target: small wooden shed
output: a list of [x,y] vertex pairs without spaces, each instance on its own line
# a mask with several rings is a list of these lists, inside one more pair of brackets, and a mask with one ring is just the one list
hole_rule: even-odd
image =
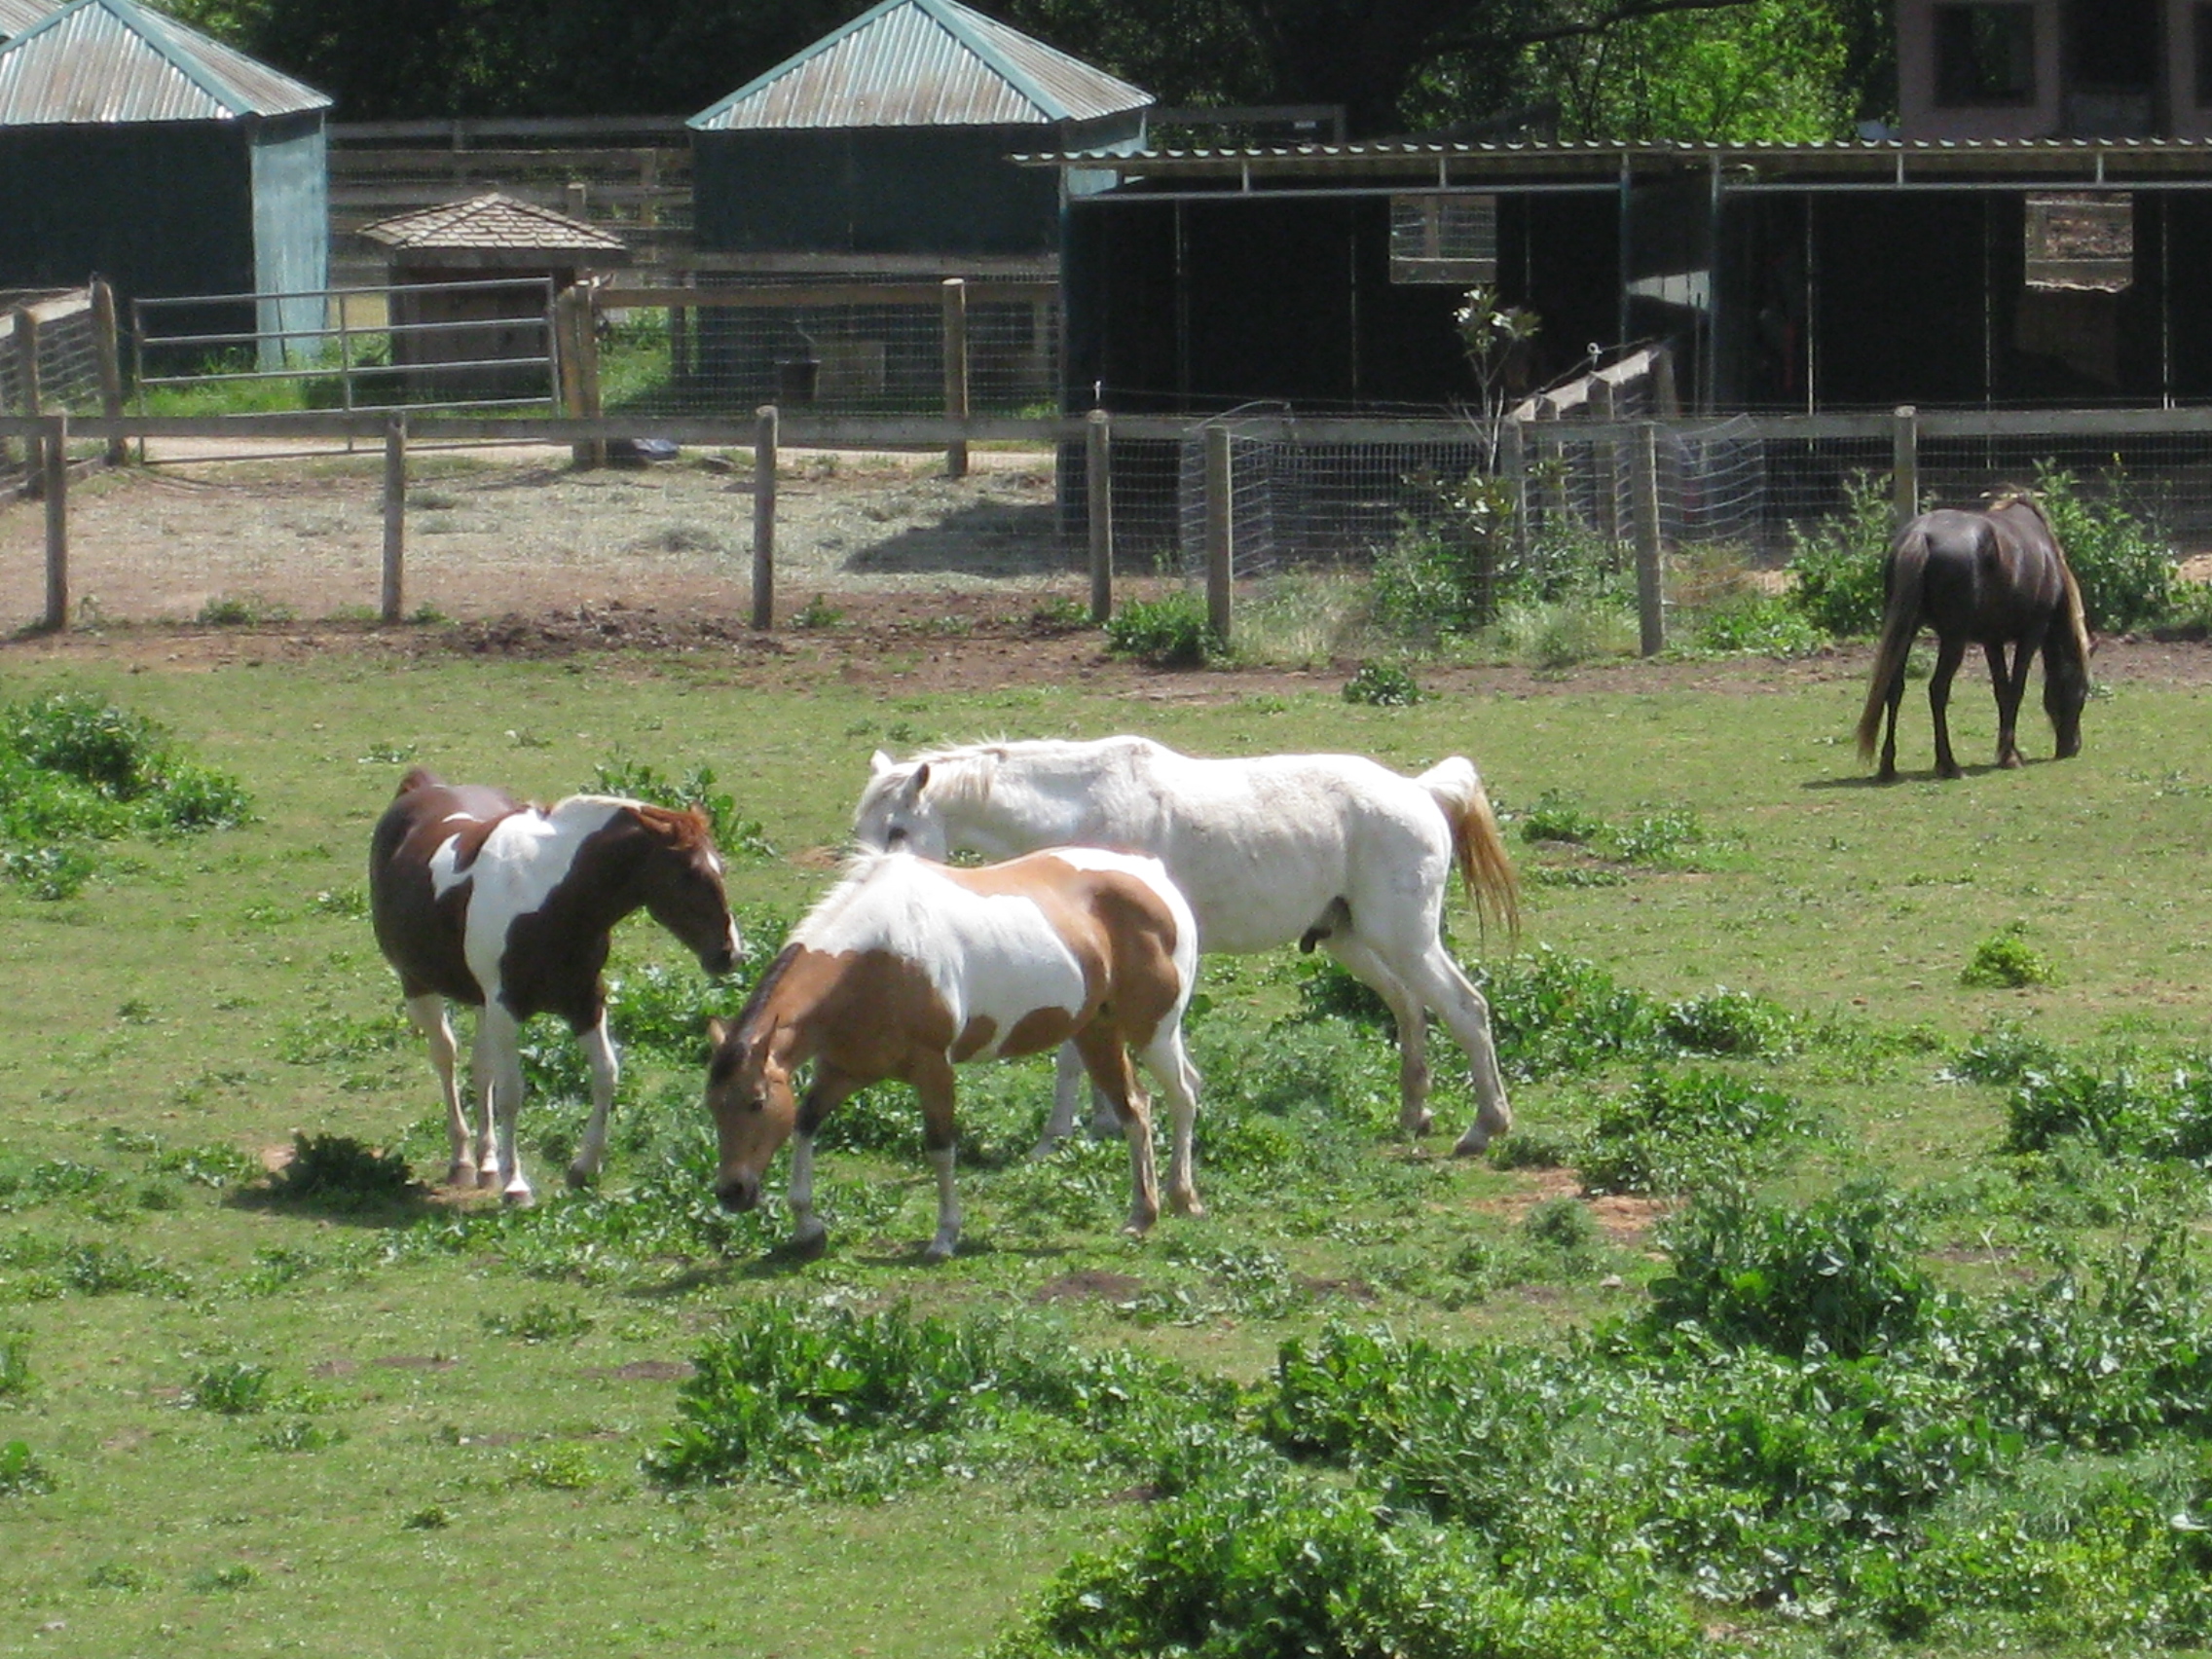
[[391,295],[392,362],[410,368],[410,389],[420,394],[474,398],[542,392],[550,349],[550,298],[587,275],[620,266],[628,253],[622,239],[580,220],[496,192],[381,220],[361,228],[358,235],[387,250]]
[[93,273],[108,277],[121,299],[211,295],[242,297],[185,323],[193,332],[260,331],[264,364],[282,360],[284,333],[322,327],[329,230],[324,120],[332,99],[167,17],[125,0],[72,0],[25,25],[0,48],[0,287],[79,286]]

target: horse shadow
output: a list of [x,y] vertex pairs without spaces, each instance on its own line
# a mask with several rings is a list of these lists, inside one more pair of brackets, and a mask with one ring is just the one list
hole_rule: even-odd
[[1932,764],[1925,768],[1899,771],[1893,778],[1885,780],[1872,773],[1807,779],[1799,788],[1810,791],[1871,790],[1882,791],[1913,784],[1962,782],[2008,770],[2018,770],[2055,763],[2055,758],[2024,758],[2019,768],[2004,768],[1993,762],[1961,763],[1961,777],[1957,780],[1940,778]]
[[879,574],[937,573],[985,576],[1038,573],[1062,570],[1071,564],[1056,503],[1048,500],[1034,503],[977,502],[955,510],[933,522],[909,526],[846,551],[839,568],[853,573]]

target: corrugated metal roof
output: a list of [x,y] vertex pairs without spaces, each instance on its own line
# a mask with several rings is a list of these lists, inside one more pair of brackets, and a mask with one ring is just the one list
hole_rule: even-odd
[[329,107],[332,99],[173,19],[123,0],[73,0],[0,47],[0,126],[91,125],[234,119],[289,114]]
[[489,194],[394,216],[360,227],[358,234],[390,247],[412,249],[522,249],[555,251],[627,251],[620,239],[571,217],[497,193]]
[[21,33],[57,8],[62,0],[0,0],[0,42]]
[[1087,120],[1144,107],[1155,101],[1150,94],[952,0],[883,0],[852,21],[690,120],[689,127],[703,130],[1040,124]]

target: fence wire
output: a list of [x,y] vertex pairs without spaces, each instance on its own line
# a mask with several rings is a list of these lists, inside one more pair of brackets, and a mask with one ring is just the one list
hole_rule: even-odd
[[[33,293],[0,291],[0,410],[15,412],[28,409],[28,386],[15,329],[4,325],[18,307],[39,304],[41,317],[36,332],[36,383],[39,406],[48,413],[97,414],[101,408],[99,354],[89,295],[59,296],[50,290]],[[0,439],[0,484],[19,488],[36,465],[36,445]],[[97,445],[71,444],[72,454],[91,453]]]

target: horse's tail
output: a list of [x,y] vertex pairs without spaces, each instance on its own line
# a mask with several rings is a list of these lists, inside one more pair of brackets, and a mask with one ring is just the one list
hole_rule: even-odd
[[1436,802],[1451,830],[1455,859],[1479,917],[1487,925],[1495,921],[1511,935],[1519,934],[1518,882],[1496,818],[1474,765],[1463,756],[1451,756],[1417,779]]
[[1904,663],[1919,626],[1921,601],[1928,551],[1925,532],[1914,522],[1900,532],[1890,552],[1886,571],[1887,597],[1884,621],[1866,698],[1857,731],[1858,750],[1862,760],[1873,757],[1890,688]]

